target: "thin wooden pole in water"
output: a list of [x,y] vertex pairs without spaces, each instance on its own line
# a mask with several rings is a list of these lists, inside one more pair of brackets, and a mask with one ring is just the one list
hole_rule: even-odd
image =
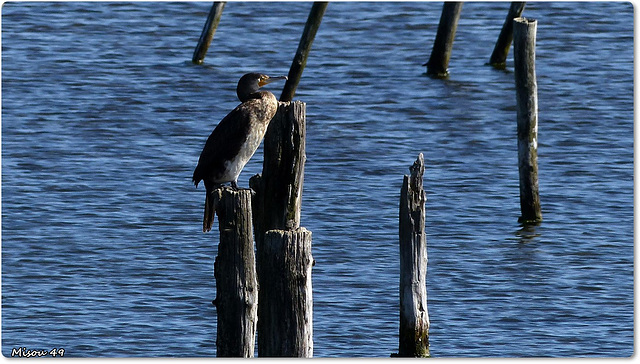
[[525,223],[539,223],[542,219],[539,195],[538,178],[537,148],[538,140],[538,109],[537,86],[535,67],[535,53],[537,21],[533,19],[517,18],[514,21],[514,69],[517,105],[517,120],[518,154],[521,215],[519,221]]
[[421,152],[410,169],[410,176],[405,174],[401,190],[399,218],[400,264],[400,314],[399,347],[398,357],[429,357],[429,317],[427,307],[426,277],[427,271],[427,247],[425,227],[425,221],[426,213],[425,209],[426,195],[423,186],[424,160]]
[[202,64],[203,62],[218,25],[221,18],[222,12],[226,2],[214,2],[208,16],[192,58],[192,62],[195,64]]
[[264,141],[264,162],[262,175],[253,176],[250,180],[250,186],[256,193],[253,200],[258,278],[260,288],[259,292],[258,323],[258,353],[259,357],[272,356],[286,356],[313,357],[312,325],[311,266],[311,233],[300,226],[301,197],[304,176],[306,125],[306,104],[299,101],[294,102],[281,102],[278,109],[267,130]]
[[329,2],[314,2],[311,9],[301,38],[298,47],[297,51],[292,62],[284,88],[280,97],[280,101],[286,102],[292,100],[300,80],[303,71],[306,65],[307,59],[310,52],[313,41],[321,23],[324,14]]
[[213,191],[214,204],[219,223],[220,239],[217,256],[214,263],[214,272],[217,295],[213,302],[216,307],[217,315],[217,330],[216,345],[218,357],[253,357],[255,349],[255,339],[257,316],[258,291],[252,229],[251,190],[239,190],[235,191],[230,188],[222,188]]
[[520,17],[525,7],[526,2],[512,2],[506,18],[490,58],[489,64],[498,69],[504,69],[506,66],[506,60],[513,38],[513,19]]
[[448,74],[448,65],[457,28],[458,21],[460,17],[463,2],[445,2],[442,11],[436,36],[429,61],[422,66],[427,66],[427,74],[437,77],[446,77]]

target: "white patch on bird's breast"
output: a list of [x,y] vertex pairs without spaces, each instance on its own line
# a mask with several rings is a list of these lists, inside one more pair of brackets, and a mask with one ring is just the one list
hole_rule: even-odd
[[274,100],[270,102],[259,102],[263,100],[257,100],[256,104],[251,103],[246,106],[254,109],[250,114],[250,122],[249,133],[246,139],[242,145],[238,154],[232,159],[224,162],[225,170],[218,180],[218,184],[237,180],[239,175],[246,164],[254,154],[261,143],[263,139],[270,121],[277,111],[277,100],[272,96]]
[[266,131],[266,126],[262,125],[256,125],[249,134],[246,140],[241,147],[239,153],[232,159],[224,162],[225,172],[221,178],[221,182],[228,182],[236,180],[246,164],[255,153],[261,142]]

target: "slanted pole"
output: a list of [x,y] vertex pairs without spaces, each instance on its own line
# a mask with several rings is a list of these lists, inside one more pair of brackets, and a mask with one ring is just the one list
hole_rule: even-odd
[[539,223],[542,219],[539,194],[538,179],[537,147],[538,143],[538,109],[537,86],[535,67],[535,52],[537,21],[533,19],[517,18],[514,21],[514,69],[517,105],[517,124],[518,154],[521,216],[518,221],[524,223]]
[[490,58],[489,64],[498,69],[504,69],[506,66],[506,60],[513,38],[513,19],[520,17],[525,7],[526,2],[512,2],[506,18]]
[[192,58],[192,62],[195,64],[202,64],[214,35],[221,18],[222,12],[226,2],[214,2],[208,16]]
[[285,102],[292,101],[297,87],[301,78],[302,73],[305,67],[310,50],[328,4],[328,2],[314,2],[310,12],[301,38],[298,47],[297,51],[292,62],[286,83],[280,97],[280,101]]
[[251,203],[252,194],[250,190],[236,190],[226,187],[212,191],[219,223],[220,239],[217,256],[214,263],[214,274],[216,281],[217,296],[213,302],[216,307],[217,315],[217,335],[216,339],[217,357],[253,357],[255,349],[255,335],[256,331],[258,291],[253,240]]
[[426,213],[425,208],[426,194],[423,188],[424,158],[421,152],[410,169],[410,176],[405,175],[401,189],[399,221],[400,259],[400,314],[399,347],[398,357],[429,357],[429,317],[427,307],[426,277],[427,273],[427,247],[425,227],[425,221]]
[[429,61],[422,66],[427,66],[427,74],[432,76],[444,78],[448,76],[448,66],[454,40],[463,3],[461,2],[445,2],[442,11],[436,36]]

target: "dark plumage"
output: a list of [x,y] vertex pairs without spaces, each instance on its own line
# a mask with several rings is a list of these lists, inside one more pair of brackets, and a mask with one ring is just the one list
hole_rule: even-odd
[[277,79],[286,79],[286,77],[270,77],[266,75],[257,73],[247,73],[238,81],[237,94],[242,103],[222,119],[210,135],[202,151],[196,168],[193,175],[193,182],[197,188],[200,181],[204,181],[206,192],[203,231],[210,231],[213,221],[214,210],[213,200],[210,196],[211,192],[225,183],[230,182],[233,188],[238,188],[237,179],[244,166],[253,155],[262,141],[269,123],[277,111],[278,101],[272,93],[267,91],[259,91],[259,88]]

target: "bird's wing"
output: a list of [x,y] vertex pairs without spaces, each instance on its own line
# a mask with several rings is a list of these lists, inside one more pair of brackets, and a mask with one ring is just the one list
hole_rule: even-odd
[[224,162],[231,159],[238,154],[242,145],[246,139],[251,127],[251,110],[245,103],[238,106],[220,121],[208,138],[206,143],[201,153],[198,164],[194,172],[193,181],[196,185],[200,180],[205,179],[209,176],[221,173],[224,169]]

